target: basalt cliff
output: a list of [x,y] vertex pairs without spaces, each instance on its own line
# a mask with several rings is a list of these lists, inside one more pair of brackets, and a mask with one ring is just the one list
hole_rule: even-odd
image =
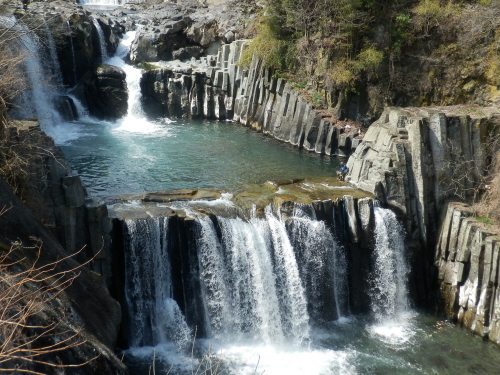
[[[349,250],[351,312],[367,312],[367,284],[362,275],[370,266],[370,253],[373,249],[373,198],[395,211],[405,227],[408,240],[411,297],[415,306],[441,310],[449,318],[493,342],[500,344],[499,249],[495,232],[476,223],[467,207],[451,203],[457,189],[471,189],[483,180],[472,172],[457,182],[455,176],[463,167],[452,160],[474,161],[476,171],[486,169],[488,138],[499,133],[500,112],[497,107],[497,88],[490,70],[475,75],[472,62],[453,89],[441,82],[450,76],[423,63],[428,85],[436,75],[443,79],[417,94],[409,86],[390,92],[395,98],[385,103],[376,77],[352,91],[320,85],[321,77],[315,74],[312,84],[323,99],[320,106],[290,78],[282,75],[255,54],[248,67],[240,63],[243,52],[250,46],[247,20],[255,17],[259,6],[253,3],[231,2],[210,6],[196,2],[128,5],[105,14],[63,1],[30,4],[30,17],[47,20],[47,27],[59,36],[55,42],[62,83],[75,89],[71,92],[95,118],[115,119],[127,112],[127,90],[124,71],[102,63],[106,56],[113,55],[126,30],[139,29],[130,49],[129,61],[143,68],[140,85],[145,114],[151,119],[174,118],[201,118],[230,120],[302,149],[328,157],[348,158],[347,182],[359,189],[343,194],[322,191],[319,182],[311,196],[308,188],[317,181],[271,181],[257,192],[239,192],[234,196],[235,212],[212,212],[209,207],[198,207],[197,213],[220,234],[223,218],[239,216],[248,219],[251,206],[257,205],[257,215],[266,216],[265,207],[271,204],[291,229],[293,207],[312,206],[308,214],[336,230]],[[3,150],[14,151],[30,162],[25,171],[28,179],[5,178],[18,194],[17,198],[3,179],[0,184],[1,233],[0,242],[3,253],[15,245],[23,260],[36,261],[31,249],[41,243],[40,265],[62,260],[53,271],[78,269],[79,275],[43,312],[42,321],[61,320],[64,334],[80,326],[78,333],[87,340],[58,359],[64,364],[89,361],[99,354],[98,358],[77,369],[74,373],[127,373],[127,369],[113,353],[117,344],[130,340],[130,317],[123,307],[125,278],[123,249],[128,239],[126,219],[150,220],[143,213],[116,210],[109,215],[107,206],[91,201],[78,175],[68,166],[61,152],[33,121],[17,121],[2,129]],[[169,217],[172,253],[176,266],[174,293],[182,297],[188,321],[204,330],[195,299],[189,297],[200,287],[182,272],[197,272],[193,214],[169,207],[157,216]],[[128,197],[145,203],[220,199],[220,193],[193,190]],[[68,96],[60,97],[60,111],[68,120],[78,116],[74,100]],[[390,33],[382,25],[373,32],[382,45]],[[34,371],[52,371],[42,364],[29,367]],[[339,302],[332,299],[320,304],[333,305]],[[429,56],[443,52],[433,49]],[[417,68],[409,74],[418,77]],[[77,251],[73,259],[64,259]],[[336,318],[325,313],[324,319]],[[468,105],[436,106],[463,103]],[[18,9],[14,16],[23,17]],[[395,69],[398,78],[402,68]]]

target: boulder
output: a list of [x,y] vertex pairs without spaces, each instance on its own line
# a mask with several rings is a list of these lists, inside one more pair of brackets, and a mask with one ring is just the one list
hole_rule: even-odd
[[100,65],[86,74],[83,80],[83,96],[88,108],[90,115],[102,119],[115,119],[120,118],[126,115],[128,107],[127,105],[128,95],[126,81],[125,82],[126,74],[121,68],[108,65]]
[[148,62],[164,60],[172,60],[174,51],[183,48],[187,45],[187,41],[180,31],[187,26],[189,19],[185,18],[172,22],[165,22],[158,26],[144,28],[139,30],[131,46],[130,55],[130,59],[132,63]]

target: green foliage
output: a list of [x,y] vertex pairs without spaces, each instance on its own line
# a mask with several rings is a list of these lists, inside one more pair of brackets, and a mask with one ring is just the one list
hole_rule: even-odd
[[306,82],[293,82],[292,85],[293,88],[297,90],[300,90],[306,88],[307,84]]
[[316,107],[324,107],[325,104],[323,99],[321,97],[317,92],[315,92],[312,97],[313,105]]
[[393,46],[399,53],[401,49],[409,40],[411,35],[410,27],[412,20],[410,14],[406,13],[400,13],[395,19],[395,27],[392,32],[393,38]]
[[252,41],[247,49],[243,51],[242,56],[239,62],[239,65],[245,67],[249,67],[254,53],[258,58],[262,59],[264,65],[270,67],[282,68],[287,65],[286,62],[288,44],[285,40],[281,40],[278,35],[274,32],[274,28],[268,23],[264,22],[257,26],[258,34]]
[[158,69],[160,68],[159,66],[146,62],[141,62],[138,66],[142,69],[146,71]]
[[415,15],[414,22],[416,29],[422,31],[426,34],[428,34],[430,29],[437,27],[441,27],[450,21],[449,20],[459,13],[461,6],[451,0],[446,3],[439,0],[422,0],[413,10]]
[[371,45],[366,47],[358,54],[357,59],[357,67],[359,71],[364,71],[372,73],[377,71],[383,60],[384,56],[383,52],[376,49],[374,46]]
[[474,219],[479,222],[484,224],[491,225],[495,223],[496,222],[492,219],[487,217],[475,216]]

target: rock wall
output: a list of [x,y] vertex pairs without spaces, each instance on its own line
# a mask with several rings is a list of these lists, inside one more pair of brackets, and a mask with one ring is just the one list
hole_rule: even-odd
[[445,210],[435,256],[435,264],[438,270],[438,276],[441,300],[447,317],[460,325],[469,329],[478,335],[500,346],[500,263],[500,237],[492,233],[486,225],[479,223],[461,204],[449,204]]
[[[30,326],[19,333],[24,336],[15,338],[28,340],[44,331],[43,327],[52,327],[45,337],[35,341],[24,341],[23,350],[13,354],[23,356],[33,355],[35,360],[18,362],[19,371],[29,369],[32,373],[59,374],[62,368],[58,365],[71,366],[70,374],[87,375],[100,373],[107,374],[128,374],[127,369],[114,353],[121,317],[119,305],[109,294],[101,277],[86,267],[82,267],[74,258],[68,257],[68,252],[47,229],[47,222],[44,226],[13,193],[4,180],[0,176],[0,209],[4,210],[0,217],[0,253],[4,256],[11,249],[16,249],[4,260],[14,266],[7,268],[3,267],[2,272],[23,273],[34,264],[38,267],[46,266],[43,275],[33,276],[43,280],[36,283],[36,287],[50,291],[49,298],[33,300],[33,296],[37,294],[35,283],[17,284],[14,293],[25,298],[11,301],[12,306],[29,302],[30,320],[19,322]],[[75,186],[74,182],[65,185],[68,180],[56,179],[53,191],[63,199],[62,186]],[[8,289],[13,289],[12,284],[7,289],[5,283],[14,281],[2,273],[1,287],[4,299]],[[58,286],[70,276],[78,276],[61,291]],[[77,211],[79,207],[58,207],[64,212]],[[3,357],[2,368],[12,365],[12,361],[6,362]],[[69,347],[61,352],[56,349],[65,344]],[[77,197],[67,191],[66,198],[72,199]],[[64,220],[73,220],[76,216],[66,216]],[[31,347],[41,349],[30,353]],[[41,246],[40,254],[36,250],[36,246]],[[80,367],[72,367],[79,364],[86,364]]]
[[69,255],[85,248],[76,258],[80,263],[94,258],[89,267],[103,277],[109,285],[110,256],[109,251],[109,238],[110,222],[107,216],[107,209],[105,205],[98,205],[90,201],[80,178],[68,165],[61,150],[54,143],[53,139],[41,131],[37,122],[33,121],[15,121],[12,127],[8,127],[9,138],[7,142],[10,148],[21,163],[26,163],[22,175],[22,180],[16,179],[20,195],[26,205],[54,236]]
[[97,65],[85,74],[79,84],[71,93],[79,98],[82,103],[92,116],[99,119],[111,120],[115,120],[126,115],[128,108],[128,95],[125,70],[111,65]]
[[[478,170],[482,170],[486,161],[483,151],[483,143],[491,132],[498,132],[499,114],[495,108],[486,108],[468,113],[466,108],[450,107],[397,108],[389,107],[384,112],[380,119],[371,125],[360,145],[347,163],[349,168],[348,181],[358,187],[375,195],[382,200],[408,216],[408,230],[418,236],[423,243],[428,243],[430,234],[437,233],[438,223],[437,219],[439,211],[446,199],[453,196],[451,177],[457,166],[448,161],[461,158],[467,161],[475,160]],[[470,187],[474,182],[474,175],[471,171],[471,181],[464,181],[464,188]]]
[[[456,189],[466,189],[477,181],[476,171],[482,170],[486,161],[482,146],[490,132],[498,132],[498,111],[494,108],[483,108],[469,111],[463,107],[395,108],[389,107],[384,112],[380,119],[370,126],[362,141],[347,163],[349,173],[346,180],[358,187],[373,194],[405,217],[407,231],[412,243],[412,292],[425,300],[433,290],[434,274],[427,272],[432,269],[433,257],[432,250],[436,244],[439,231],[439,215],[445,201],[454,195]],[[471,165],[470,160],[475,161],[476,169],[468,171],[467,177],[458,184],[452,180],[458,169]],[[467,164],[459,166],[452,164],[452,160],[465,160]]]
[[344,123],[340,123],[330,115],[314,109],[311,104],[307,103],[292,86],[283,79],[275,77],[270,69],[263,68],[261,62],[254,58],[248,70],[236,65],[247,43],[240,40],[222,46],[215,58],[211,56],[187,63],[173,62],[167,63],[165,67],[144,72],[141,82],[143,104],[146,114],[152,118],[166,117],[175,118],[190,118],[231,119],[277,139],[319,154],[328,155],[348,156],[362,140],[354,130],[346,131]]

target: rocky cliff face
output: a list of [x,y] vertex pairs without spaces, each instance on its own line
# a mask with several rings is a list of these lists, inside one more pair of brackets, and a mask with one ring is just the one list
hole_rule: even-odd
[[[14,338],[30,340],[31,335],[40,333],[36,326],[56,325],[47,336],[24,347],[23,355],[30,353],[31,348],[49,348],[47,353],[43,352],[34,357],[37,361],[20,362],[24,369],[49,374],[59,373],[58,365],[68,365],[83,364],[98,356],[98,358],[81,367],[72,368],[70,373],[79,374],[125,374],[128,370],[112,352],[116,342],[120,320],[120,308],[117,302],[110,297],[102,279],[99,275],[80,265],[75,259],[67,257],[71,253],[63,248],[46,228],[18,199],[4,181],[0,177],[0,206],[4,211],[0,218],[0,251],[3,257],[10,247],[15,249],[6,260],[15,265],[6,271],[17,273],[22,272],[35,263],[37,268],[50,264],[42,275],[37,275],[44,280],[37,283],[38,290],[49,289],[53,297],[47,302],[38,301],[30,314],[30,320],[20,322],[34,327],[22,331],[25,336]],[[20,284],[15,293],[26,297],[15,302],[21,305],[34,302],[32,297],[36,294],[32,284]],[[58,286],[67,276],[79,274],[62,292]],[[54,349],[66,342],[70,347],[56,354],[50,348]],[[2,293],[4,293],[6,279],[4,273],[1,282]],[[64,184],[65,180],[56,179],[57,183]],[[38,256],[36,246],[42,246]],[[71,346],[78,341],[84,341],[79,344]],[[2,368],[10,363],[2,363]],[[55,187],[52,192],[58,192]]]
[[82,102],[85,103],[89,113],[96,118],[112,120],[120,118],[127,114],[128,107],[127,103],[128,95],[125,72],[120,68],[109,65],[98,65],[86,73],[79,86],[73,93],[83,99]]
[[18,186],[18,194],[37,219],[41,221],[68,254],[72,254],[84,249],[76,258],[79,262],[85,262],[90,259],[94,258],[89,268],[98,273],[107,281],[109,277],[109,231],[110,223],[107,217],[107,209],[105,205],[93,204],[89,199],[80,178],[70,167],[66,161],[59,147],[55,146],[53,139],[41,131],[37,122],[33,121],[18,121],[8,128],[9,137],[6,142],[14,154],[5,156],[17,158],[23,169],[19,175],[11,175],[12,183]]
[[[363,140],[347,163],[349,170],[347,180],[359,188],[372,193],[404,216],[406,221],[406,229],[413,243],[414,293],[423,298],[432,289],[433,275],[428,273],[431,268],[433,257],[432,249],[435,245],[439,228],[438,218],[444,203],[454,195],[456,189],[465,189],[476,180],[478,171],[482,171],[486,159],[483,146],[490,132],[498,132],[498,113],[495,108],[468,109],[464,107],[431,107],[427,108],[387,108],[379,120],[370,126]],[[451,181],[456,172],[471,164],[472,159],[477,170],[465,169],[468,178],[461,177],[461,182]],[[464,165],[452,164],[451,160],[464,160]]]
[[215,57],[210,56],[186,63],[179,62],[159,63],[163,68],[150,70],[143,73],[141,84],[145,113],[152,118],[167,117],[174,118],[179,117],[192,118],[231,119],[277,139],[319,154],[328,155],[348,156],[361,141],[356,129],[346,122],[340,122],[329,113],[316,110],[288,83],[284,79],[275,77],[270,69],[264,69],[259,59],[254,59],[249,71],[237,65],[242,52],[246,47],[246,41],[240,40],[229,44],[223,45]]
[[438,270],[438,277],[441,296],[445,312],[448,318],[469,329],[478,335],[500,345],[500,296],[499,261],[500,247],[499,236],[491,232],[487,225],[480,223],[471,216],[467,209],[459,204],[449,204],[445,210],[440,235],[436,249],[435,264]]

